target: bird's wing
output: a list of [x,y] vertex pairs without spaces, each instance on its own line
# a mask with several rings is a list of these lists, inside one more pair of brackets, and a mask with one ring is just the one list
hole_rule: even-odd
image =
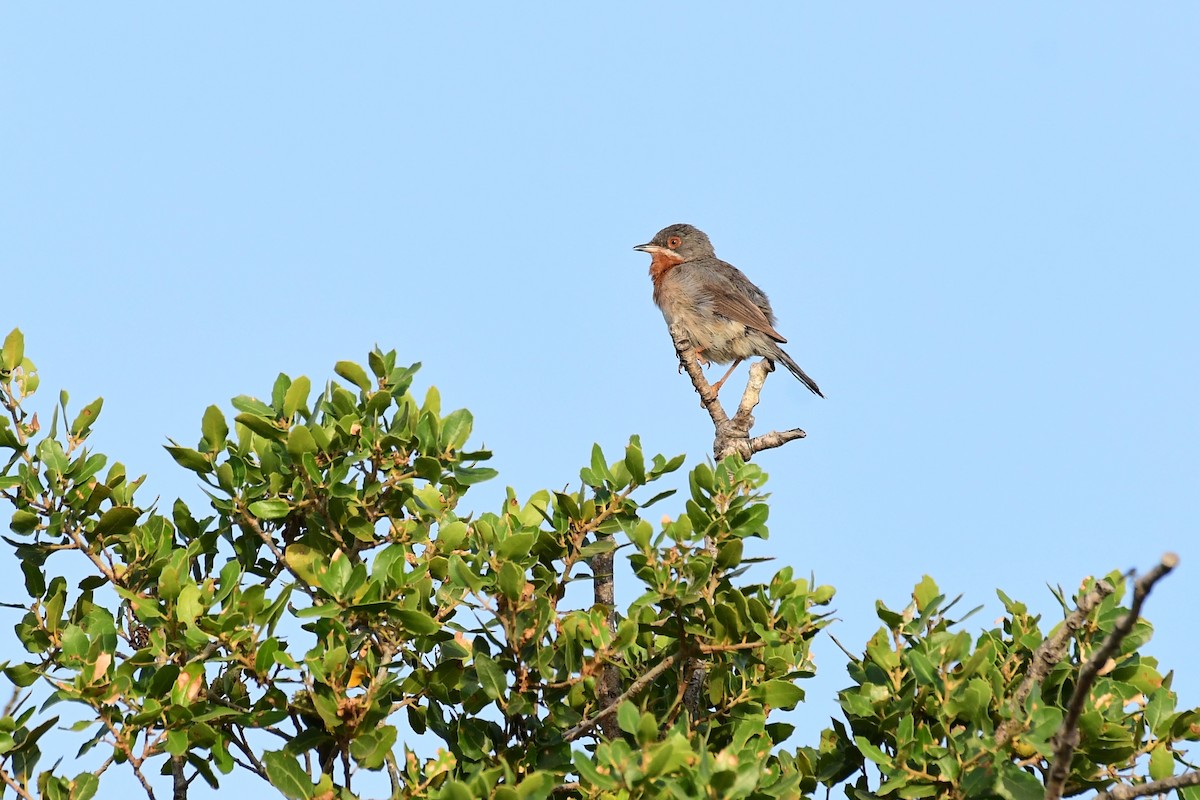
[[[732,265],[718,261],[721,269],[710,270],[706,278],[704,288],[711,298],[712,309],[719,314],[763,333],[780,343],[786,343],[786,339],[774,328],[768,312],[761,307],[743,290],[739,290],[739,283],[748,287],[766,302],[766,296]],[[739,282],[734,281],[735,276],[741,278]]]

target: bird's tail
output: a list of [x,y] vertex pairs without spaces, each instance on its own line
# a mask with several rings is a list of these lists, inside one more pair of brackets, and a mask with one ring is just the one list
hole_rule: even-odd
[[776,358],[784,364],[791,373],[815,394],[823,398],[825,397],[815,382],[797,365],[795,361],[780,348],[776,347]]

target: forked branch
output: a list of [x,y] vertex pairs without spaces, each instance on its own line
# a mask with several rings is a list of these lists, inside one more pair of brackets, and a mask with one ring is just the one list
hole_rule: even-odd
[[774,431],[751,438],[749,433],[754,423],[752,412],[760,401],[760,397],[767,375],[773,368],[767,360],[758,361],[751,366],[748,382],[733,419],[729,418],[719,401],[717,393],[707,380],[699,363],[694,347],[682,329],[671,325],[670,331],[682,369],[686,371],[711,418],[716,432],[713,450],[714,458],[719,461],[732,454],[738,454],[748,462],[756,452],[781,446],[786,443],[806,436],[805,432],[798,428],[781,431]]

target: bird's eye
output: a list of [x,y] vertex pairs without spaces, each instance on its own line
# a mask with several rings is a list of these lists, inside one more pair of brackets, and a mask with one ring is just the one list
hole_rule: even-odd
[[676,236],[673,236],[668,239],[667,243],[669,248],[674,249],[678,248],[682,242],[680,237]]

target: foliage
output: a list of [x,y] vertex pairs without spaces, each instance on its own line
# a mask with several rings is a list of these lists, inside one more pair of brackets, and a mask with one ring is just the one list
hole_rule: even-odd
[[[410,390],[419,365],[397,366],[395,352],[371,352],[367,366],[338,362],[333,380],[315,394],[309,378],[279,375],[267,400],[234,397],[232,421],[215,405],[204,412],[195,446],[169,443],[171,457],[201,482],[210,506],[199,514],[177,499],[166,513],[137,494],[142,481],[87,445],[103,403],[97,399],[72,416],[62,392],[46,431],[28,405],[39,383],[16,330],[0,350],[0,492],[13,508],[9,537],[27,595],[15,633],[30,657],[3,666],[14,693],[0,720],[0,776],[18,796],[89,799],[112,765],[126,765],[152,798],[170,776],[178,797],[196,777],[216,788],[234,769],[253,773],[286,798],[350,798],[381,785],[395,798],[788,798],[857,778],[849,797],[1031,796],[1076,668],[1119,613],[1115,599],[1093,613],[1071,656],[1021,709],[1006,703],[1042,633],[1021,605],[1008,601],[1004,625],[973,641],[944,616],[948,607],[931,580],[922,581],[904,612],[877,609],[886,626],[849,666],[855,685],[840,695],[847,718],[823,734],[818,748],[790,744],[793,729],[776,716],[805,699],[798,681],[813,674],[809,642],[827,623],[832,592],[781,568],[764,584],[751,581],[744,540],[767,537],[764,473],[736,457],[690,470],[684,514],[652,524],[647,509],[674,492],[650,486],[681,467],[684,457],[646,456],[636,436],[613,462],[596,445],[575,489],[508,496],[496,512],[469,514],[458,509],[470,487],[493,476],[485,449],[468,449],[473,417],[463,409],[443,413],[436,388],[419,401]],[[1169,773],[1179,740],[1197,737],[1196,712],[1177,712],[1169,678],[1136,652],[1150,631],[1142,622],[1093,698],[1073,770],[1074,789],[1107,785],[1148,756],[1150,776]],[[79,756],[96,749],[105,762],[74,775],[43,765],[41,750],[62,701],[86,708]],[[617,612],[599,590],[617,548],[626,549],[632,602]],[[1021,735],[997,746],[994,729],[1007,718],[1021,719]],[[73,586],[63,576],[65,558],[87,566],[88,575]],[[49,701],[31,705],[38,685]],[[884,782],[869,792],[869,773]]]
[[[313,398],[309,379],[279,376],[267,402],[238,396],[232,426],[217,406],[204,412],[198,444],[167,447],[176,461],[203,481],[213,511],[202,517],[177,500],[168,516],[137,504],[137,481],[85,446],[100,405],[94,402],[60,433],[68,402],[64,394],[46,435],[20,406],[36,389],[33,367],[23,357],[6,362],[5,384],[15,426],[3,443],[13,455],[2,484],[15,509],[11,525],[31,604],[16,632],[33,659],[6,669],[14,684],[49,683],[55,700],[86,704],[95,720],[84,750],[103,745],[145,779],[149,765],[199,775],[214,787],[238,765],[261,776],[287,797],[349,796],[356,771],[388,770],[399,797],[544,797],[573,774],[583,796],[656,794],[665,786],[716,787],[730,797],[794,795],[803,773],[795,756],[771,753],[791,729],[766,717],[801,701],[794,679],[811,674],[808,642],[824,623],[815,610],[833,595],[783,569],[767,584],[742,584],[742,540],[767,535],[759,468],[736,462],[692,470],[687,512],[656,530],[639,515],[670,491],[641,500],[645,487],[681,466],[683,458],[645,457],[636,437],[613,464],[596,447],[576,491],[540,492],[522,502],[510,493],[500,512],[462,517],[457,504],[473,484],[492,476],[485,451],[465,451],[473,420],[464,409],[443,414],[436,389],[418,403],[409,390],[417,366],[398,367],[393,353],[373,352],[367,371],[348,361],[334,367],[340,379]],[[642,587],[614,627],[606,607],[569,607],[564,601],[573,582],[587,578],[588,560],[616,548],[618,532],[632,542],[633,574]],[[94,792],[90,773],[72,779],[36,771],[39,738],[55,720],[37,723],[28,709],[6,720],[13,743],[5,764],[17,784],[72,797]],[[659,678],[618,700],[616,738],[598,743],[598,678],[610,668],[623,686],[656,669]],[[695,720],[685,714],[682,699],[691,658],[708,661],[707,695]],[[94,573],[74,588],[48,571],[50,559],[85,555]],[[397,743],[427,731],[441,740],[445,751],[427,761]],[[254,730],[271,733],[266,749],[251,743]]]
[[[1126,581],[1118,572],[1106,577],[1116,591],[1104,598],[1071,637],[1072,655],[1058,664],[1018,708],[1013,697],[1032,668],[1033,656],[1046,638],[1026,606],[998,592],[1006,611],[998,626],[974,638],[946,616],[951,606],[928,575],[914,589],[910,605],[898,612],[878,603],[876,611],[884,624],[870,640],[862,657],[852,657],[848,670],[855,684],[838,694],[846,722],[836,721],[822,739],[820,765],[822,781],[832,784],[860,773],[860,782],[846,790],[850,798],[1002,798],[1018,800],[1041,798],[1066,706],[1074,690],[1079,664],[1101,645],[1125,610],[1119,605]],[[1148,771],[1152,780],[1169,777],[1183,757],[1176,743],[1200,740],[1200,709],[1177,711],[1170,673],[1162,675],[1155,660],[1137,653],[1152,635],[1149,623],[1139,620],[1091,691],[1079,728],[1080,739],[1072,761],[1068,793],[1105,788]],[[1004,743],[996,733],[1007,720],[1015,723],[1017,734]],[[875,789],[866,791],[867,764],[883,779]],[[1079,594],[1091,592],[1096,582],[1088,579]]]

